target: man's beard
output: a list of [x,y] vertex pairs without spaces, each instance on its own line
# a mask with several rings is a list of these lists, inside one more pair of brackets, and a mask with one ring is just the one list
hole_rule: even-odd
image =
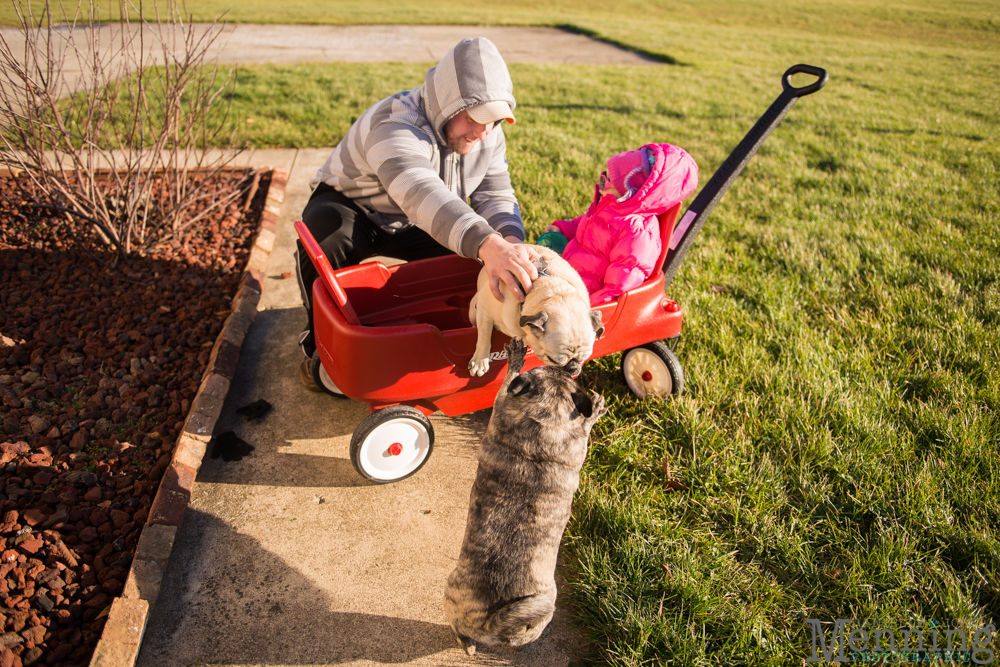
[[458,135],[456,136],[447,136],[447,144],[450,150],[457,154],[464,155],[470,153],[476,142],[468,142],[463,146],[464,135]]

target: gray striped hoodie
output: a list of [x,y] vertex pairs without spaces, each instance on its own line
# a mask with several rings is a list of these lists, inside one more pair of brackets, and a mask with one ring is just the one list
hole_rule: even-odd
[[484,38],[467,38],[454,47],[426,76],[423,86],[396,94],[373,105],[360,116],[310,183],[312,189],[323,181],[357,202],[379,226],[391,230],[416,224],[444,246],[461,255],[476,258],[480,244],[492,233],[525,238],[520,212],[507,169],[505,138],[501,126],[496,127],[464,157],[448,149],[444,131],[445,123],[462,110],[486,102],[502,100],[515,107],[510,74],[495,44]]

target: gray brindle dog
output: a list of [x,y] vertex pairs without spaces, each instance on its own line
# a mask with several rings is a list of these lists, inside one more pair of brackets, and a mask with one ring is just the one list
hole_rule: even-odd
[[589,435],[595,422],[606,412],[603,396],[584,394],[570,374],[560,368],[543,366],[522,374],[526,344],[516,339],[507,344],[508,370],[494,403],[494,409],[479,451],[477,473],[471,492],[465,536],[456,568],[449,575],[443,604],[454,634],[470,656],[478,645],[519,647],[538,638],[551,620],[555,608],[556,590],[554,575],[559,545],[570,515],[573,496],[578,487],[580,470],[586,456]]

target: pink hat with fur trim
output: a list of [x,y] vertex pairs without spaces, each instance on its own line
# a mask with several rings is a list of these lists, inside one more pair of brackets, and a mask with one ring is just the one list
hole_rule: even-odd
[[607,164],[608,179],[621,196],[630,195],[638,190],[648,177],[651,171],[655,157],[649,149],[645,146],[640,149],[621,153],[609,158]]

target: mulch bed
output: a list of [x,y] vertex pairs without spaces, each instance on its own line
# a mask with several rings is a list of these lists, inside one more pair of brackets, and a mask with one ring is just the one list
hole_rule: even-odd
[[[147,513],[202,377],[210,352],[227,316],[258,227],[270,175],[264,174],[252,202],[236,201],[178,239],[158,247],[147,256],[125,260],[110,268],[113,258],[85,224],[68,222],[64,216],[28,207],[12,179],[0,178],[0,490],[0,665],[70,666],[88,665],[114,598],[121,594]],[[236,187],[247,187],[251,175],[234,171],[224,176]]]

